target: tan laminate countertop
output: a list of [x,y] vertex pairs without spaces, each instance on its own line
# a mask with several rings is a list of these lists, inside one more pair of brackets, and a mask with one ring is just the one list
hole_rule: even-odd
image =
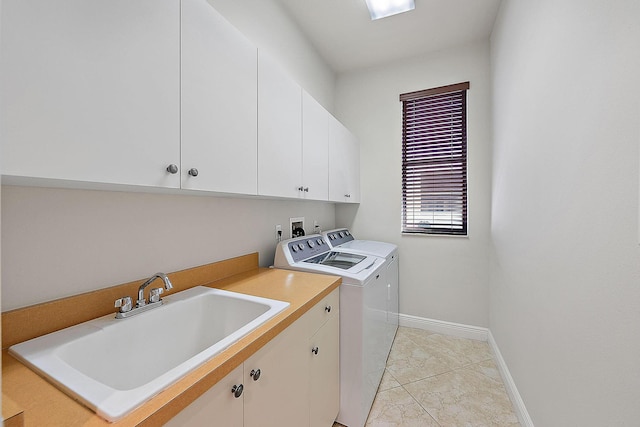
[[116,423],[110,423],[97,416],[94,412],[77,402],[9,355],[5,349],[2,355],[2,392],[15,402],[24,412],[24,426],[31,426],[152,426],[161,425],[187,406],[312,307],[341,284],[339,277],[281,270],[260,268],[211,283],[207,286],[289,302],[288,308],[235,343]]

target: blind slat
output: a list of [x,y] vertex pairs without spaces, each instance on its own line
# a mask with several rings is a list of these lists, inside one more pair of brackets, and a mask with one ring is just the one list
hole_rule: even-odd
[[400,95],[403,104],[402,179],[403,201],[402,232],[407,233],[467,235],[467,146],[466,123],[466,90],[470,87],[467,82],[454,85]]

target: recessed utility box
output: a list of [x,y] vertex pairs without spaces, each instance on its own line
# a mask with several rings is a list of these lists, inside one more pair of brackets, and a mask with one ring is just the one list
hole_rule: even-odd
[[304,217],[299,217],[297,218],[290,218],[290,236],[291,238],[295,237],[304,236],[305,234],[304,225],[304,221],[305,221]]

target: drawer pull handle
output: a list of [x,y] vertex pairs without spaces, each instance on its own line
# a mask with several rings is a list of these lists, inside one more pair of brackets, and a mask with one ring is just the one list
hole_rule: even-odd
[[243,391],[243,385],[241,384],[237,385],[234,385],[231,390],[231,391],[235,398],[239,398],[242,395]]

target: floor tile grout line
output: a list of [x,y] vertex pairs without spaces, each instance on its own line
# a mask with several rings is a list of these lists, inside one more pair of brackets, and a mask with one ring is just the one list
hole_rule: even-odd
[[442,427],[438,420],[422,405],[412,393],[403,386],[401,386],[404,390],[404,391],[410,395],[414,402],[416,402],[429,416],[437,425],[437,426]]

